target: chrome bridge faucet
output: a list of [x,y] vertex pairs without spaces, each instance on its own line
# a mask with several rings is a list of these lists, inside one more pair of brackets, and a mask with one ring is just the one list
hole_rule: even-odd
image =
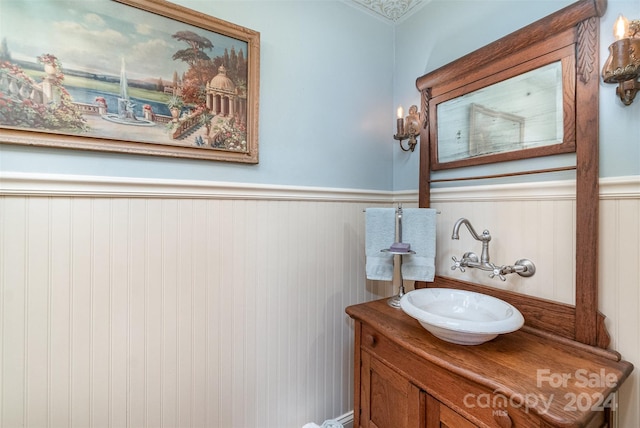
[[482,242],[482,250],[480,260],[474,252],[466,252],[459,261],[455,256],[451,258],[455,264],[450,268],[453,270],[459,269],[464,273],[466,268],[475,268],[491,272],[488,277],[492,278],[497,277],[504,281],[506,280],[505,275],[516,273],[523,277],[529,277],[535,275],[535,265],[529,259],[521,259],[516,261],[514,265],[506,265],[498,266],[490,262],[489,249],[489,243],[491,240],[491,235],[489,231],[485,229],[480,236],[466,218],[460,218],[454,225],[452,235],[452,239],[459,240],[459,229],[464,224],[474,239]]

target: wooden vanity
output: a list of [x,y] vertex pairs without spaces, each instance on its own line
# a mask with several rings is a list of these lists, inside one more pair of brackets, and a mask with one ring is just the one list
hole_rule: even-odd
[[499,336],[492,341],[477,346],[463,346],[442,341],[423,329],[418,322],[400,310],[390,307],[385,299],[348,307],[346,311],[355,321],[355,385],[354,428],[396,428],[539,427],[607,427],[613,394],[632,371],[633,365],[620,359],[616,353],[541,333],[529,328]]
[[[598,239],[599,175],[598,170],[599,20],[606,8],[606,0],[580,0],[569,6],[417,79],[416,84],[422,96],[421,109],[419,207],[430,208],[430,189],[434,183],[456,179],[434,180],[431,171],[489,164],[575,152],[575,166],[470,177],[484,180],[522,174],[545,174],[575,169],[576,192],[575,233],[575,304],[571,305],[441,276],[432,283],[417,283],[416,287],[442,287],[475,291],[499,298],[515,306],[526,319],[522,329],[477,346],[456,345],[438,339],[402,311],[388,306],[385,300],[350,306],[345,311],[355,320],[354,412],[355,428],[576,427],[611,427],[615,394],[634,367],[609,348],[610,342],[603,315],[598,310]],[[448,101],[553,63],[560,64],[562,112],[556,127],[564,129],[560,141],[534,149],[525,148],[485,154],[472,151],[470,137],[467,157],[452,161],[443,160],[448,141],[439,134],[438,109]],[[538,281],[534,275],[526,281]]]

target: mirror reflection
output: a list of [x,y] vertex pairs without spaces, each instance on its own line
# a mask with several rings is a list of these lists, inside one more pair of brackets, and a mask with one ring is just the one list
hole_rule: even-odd
[[439,163],[443,163],[500,153],[559,144],[563,143],[563,106],[562,65],[560,60],[547,65],[452,99],[437,104],[437,157]]

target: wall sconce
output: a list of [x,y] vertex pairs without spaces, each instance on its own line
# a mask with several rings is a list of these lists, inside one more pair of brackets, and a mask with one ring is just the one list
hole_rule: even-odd
[[[409,109],[409,113],[403,121],[403,109],[400,105],[397,110],[397,132],[393,138],[399,141],[400,146],[403,151],[414,151],[417,144],[417,138],[420,132],[420,114],[416,105],[412,105]],[[409,147],[405,148],[403,145],[403,140],[407,139]]]
[[640,74],[640,20],[634,20],[630,22],[621,14],[616,21],[614,28],[615,42],[609,46],[609,56],[606,61],[602,71],[602,76],[605,83],[618,83],[616,91],[622,102],[627,106],[631,104],[636,94],[640,88],[640,82],[637,80]]

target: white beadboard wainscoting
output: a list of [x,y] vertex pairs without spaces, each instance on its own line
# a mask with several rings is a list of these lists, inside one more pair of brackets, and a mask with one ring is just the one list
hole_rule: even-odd
[[[345,306],[393,294],[391,284],[367,281],[364,276],[364,208],[371,206],[392,206],[396,202],[415,205],[416,192],[384,192],[205,182],[58,176],[4,173],[0,178],[0,427],[214,427],[219,428],[294,427],[335,417],[348,424],[353,394],[353,331]],[[462,249],[479,251],[462,230],[460,243],[450,241],[450,229],[457,216],[468,217],[476,229],[491,228],[492,260],[507,264],[523,257],[535,259],[541,277],[555,283],[570,278],[575,250],[556,235],[573,232],[571,185],[553,182],[545,187],[524,185],[442,189],[433,192],[434,206],[439,208],[438,273],[451,275],[449,260]],[[613,338],[613,347],[636,366],[640,366],[640,319],[637,309],[640,304],[640,178],[601,180],[600,306]],[[640,427],[640,379],[636,370],[620,393],[620,427]],[[530,222],[552,229],[555,241],[546,246],[546,237],[527,234]],[[486,204],[498,204],[506,216],[492,230]],[[567,291],[539,287],[531,293],[566,300]],[[517,282],[508,286],[519,290],[528,286]]]

